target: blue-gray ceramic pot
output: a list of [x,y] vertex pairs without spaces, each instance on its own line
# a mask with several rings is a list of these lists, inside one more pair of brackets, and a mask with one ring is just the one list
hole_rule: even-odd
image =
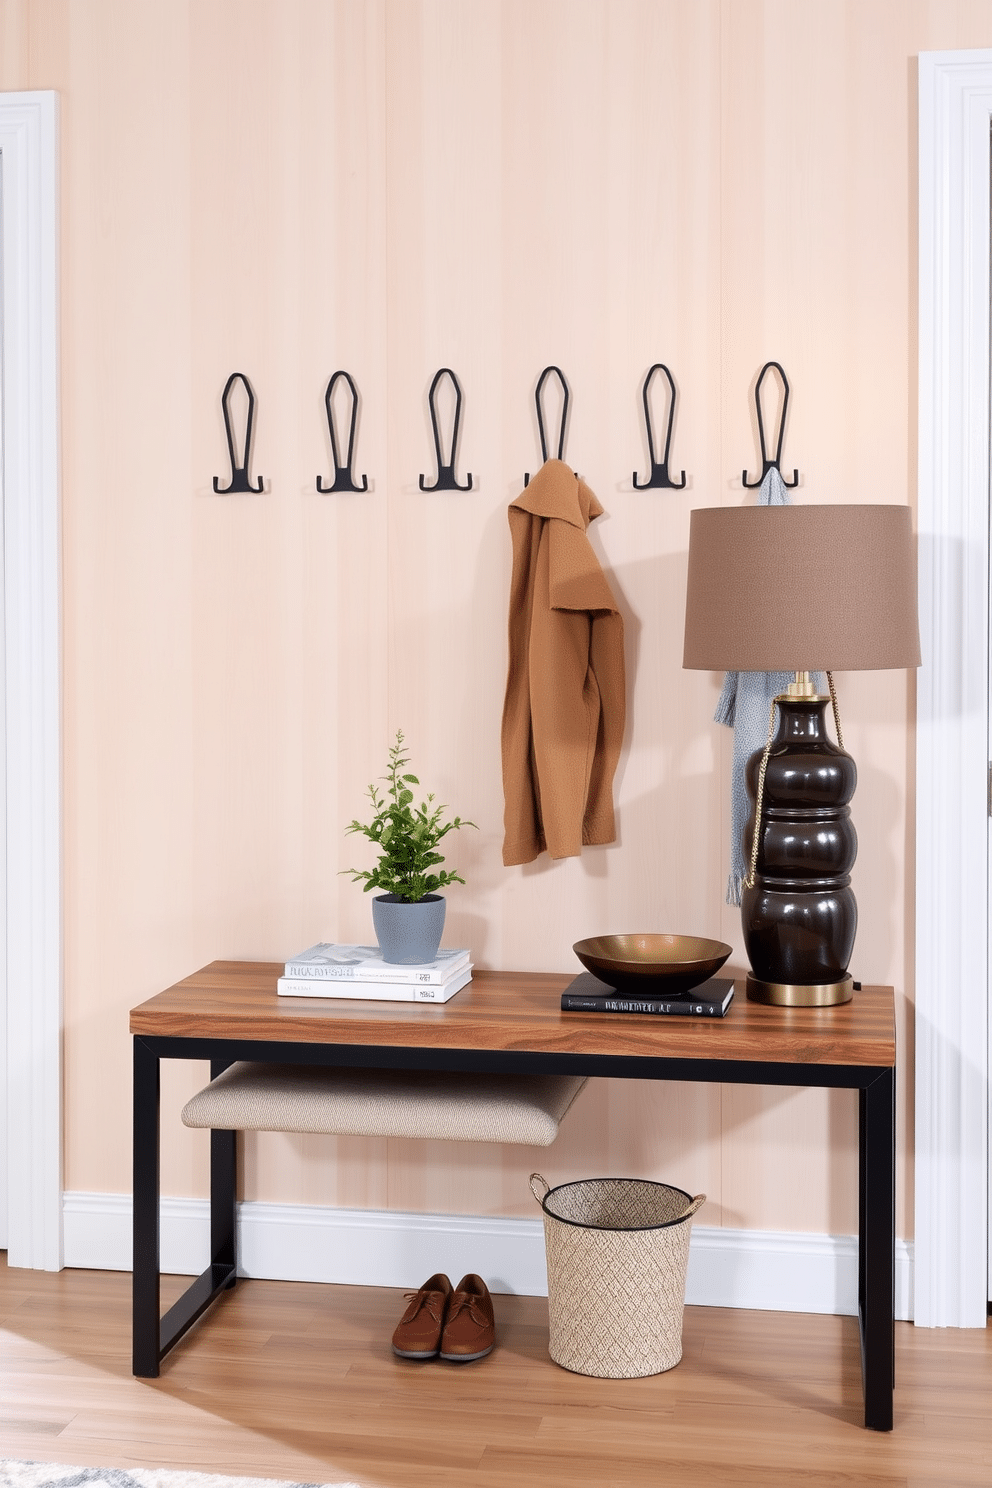
[[432,962],[436,957],[444,927],[446,902],[443,896],[430,893],[418,902],[405,901],[394,893],[376,895],[372,902],[373,923],[382,959],[391,964],[416,965]]

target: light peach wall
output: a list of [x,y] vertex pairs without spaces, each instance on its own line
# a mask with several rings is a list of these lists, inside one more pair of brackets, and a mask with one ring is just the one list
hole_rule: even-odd
[[[577,937],[622,928],[686,930],[740,942],[737,913],[724,905],[730,734],[711,722],[719,678],[680,670],[687,515],[694,505],[741,502],[740,469],[756,467],[749,389],[766,358],[784,363],[794,389],[784,459],[804,473],[799,500],[909,500],[915,487],[915,53],[991,43],[987,0],[319,0],[0,0],[0,88],[57,88],[62,106],[62,350],[64,511],[67,1188],[118,1193],[129,1188],[129,1006],[215,957],[281,958],[320,937],[368,938],[370,902],[338,872],[362,857],[343,832],[401,725],[423,781],[479,826],[450,855],[469,883],[450,892],[448,942],[470,944],[480,966],[570,970]],[[629,726],[617,786],[619,842],[564,863],[502,868],[499,751],[509,554],[505,507],[538,459],[531,392],[538,372],[556,362],[573,389],[568,455],[607,507],[593,535],[628,620]],[[649,1173],[710,1194],[705,1223],[850,1232],[855,1228],[856,1104],[852,1094],[609,1084],[590,1089],[542,1166],[551,1180],[597,1172]],[[902,1071],[911,1068],[912,679],[886,674],[840,679],[847,742],[859,763],[856,976],[898,988]],[[270,1136],[248,1145],[247,1194],[273,1200],[486,1213],[530,1213],[527,1152]],[[690,473],[685,492],[633,492],[629,473],[646,469],[638,386],[654,360],[670,364],[681,390],[672,462]],[[368,495],[317,496],[313,477],[329,471],[322,389],[337,366],[353,373],[363,397],[357,464],[374,483]],[[420,493],[416,477],[433,470],[425,392],[439,365],[454,367],[466,391],[459,468],[478,477],[472,494]],[[258,397],[254,467],[268,482],[262,496],[215,497],[210,477],[226,472],[219,392],[234,369],[250,375]],[[203,1192],[203,1139],[173,1129],[176,1107],[204,1070],[167,1071],[166,1191]],[[911,1166],[906,1075],[901,1076],[899,1232],[910,1232]]]

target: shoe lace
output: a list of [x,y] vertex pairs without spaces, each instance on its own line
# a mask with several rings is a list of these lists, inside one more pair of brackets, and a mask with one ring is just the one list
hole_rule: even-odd
[[410,1303],[401,1321],[404,1325],[414,1319],[422,1307],[426,1309],[435,1322],[440,1326],[441,1320],[441,1310],[443,1302],[443,1294],[439,1292],[425,1292],[417,1290],[405,1293],[403,1298]]
[[489,1326],[490,1318],[481,1306],[481,1299],[470,1293],[455,1293],[452,1298],[446,1321],[448,1325],[457,1317],[460,1311],[467,1310],[473,1322],[482,1327]]

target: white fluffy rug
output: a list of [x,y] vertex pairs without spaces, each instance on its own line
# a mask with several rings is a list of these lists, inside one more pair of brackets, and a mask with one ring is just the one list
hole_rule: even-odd
[[[331,1485],[289,1484],[271,1479],[236,1477],[161,1469],[128,1469],[80,1467],[49,1463],[26,1462],[0,1459],[0,1488],[331,1488]],[[360,1488],[357,1484],[337,1483],[332,1488]]]

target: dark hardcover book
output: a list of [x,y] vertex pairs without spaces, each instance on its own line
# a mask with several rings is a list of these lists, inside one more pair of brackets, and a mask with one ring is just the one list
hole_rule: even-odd
[[725,1015],[734,996],[734,984],[732,978],[712,978],[682,996],[664,999],[656,996],[634,997],[610,992],[601,981],[590,972],[584,972],[576,977],[560,998],[562,1011],[721,1017]]

